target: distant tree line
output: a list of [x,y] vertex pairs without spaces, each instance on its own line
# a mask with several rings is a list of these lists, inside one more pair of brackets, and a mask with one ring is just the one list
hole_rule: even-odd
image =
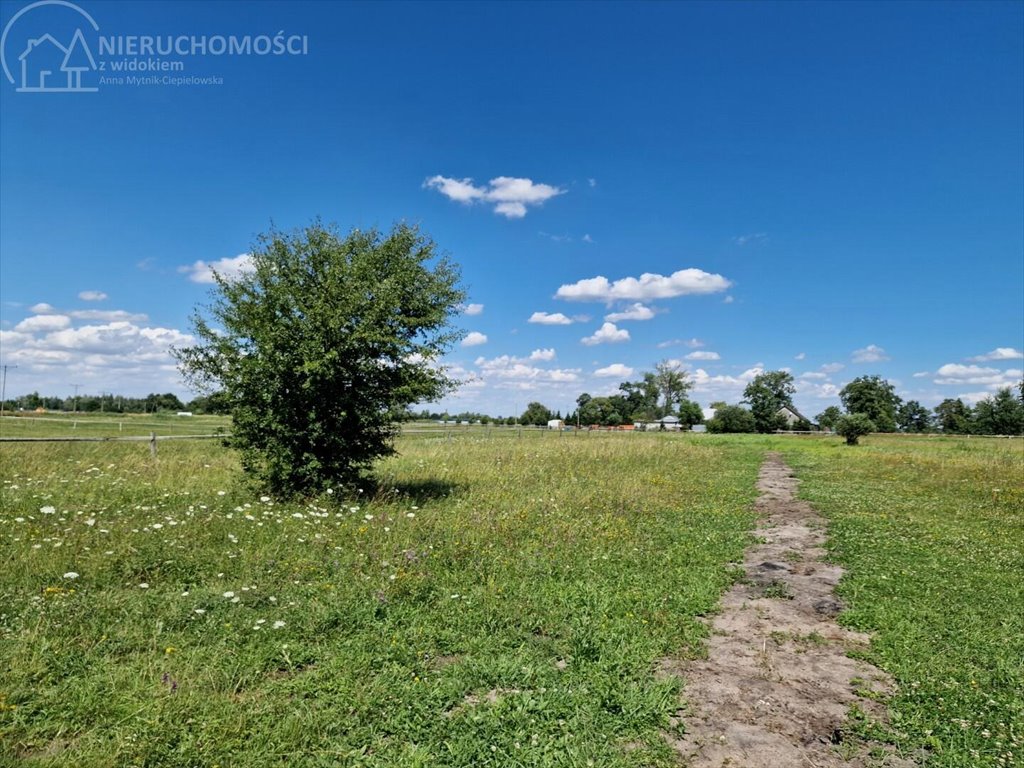
[[14,411],[18,410],[33,411],[40,409],[49,411],[126,413],[191,412],[198,414],[218,414],[230,412],[224,393],[215,393],[194,398],[186,403],[173,393],[152,393],[144,397],[129,397],[110,394],[94,395],[87,394],[66,397],[46,396],[35,392],[7,400],[4,405],[5,410]]

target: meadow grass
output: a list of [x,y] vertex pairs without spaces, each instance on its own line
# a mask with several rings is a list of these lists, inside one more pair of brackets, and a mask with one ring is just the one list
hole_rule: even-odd
[[848,569],[839,591],[849,607],[839,618],[844,625],[876,634],[866,658],[893,674],[900,689],[890,703],[893,715],[892,728],[865,732],[892,742],[930,768],[1024,765],[1024,445],[1018,440],[869,437],[859,447],[849,448],[831,440],[778,440],[777,444],[802,480],[801,493],[828,518],[831,556]]
[[380,465],[383,490],[371,499],[328,495],[302,503],[277,503],[245,487],[232,454],[215,443],[163,443],[155,463],[139,444],[5,444],[0,464],[0,762],[44,766],[586,766],[672,766],[676,756],[659,735],[678,706],[679,682],[655,676],[656,658],[701,654],[706,628],[698,619],[712,611],[750,540],[755,479],[765,444],[678,436],[589,435],[581,438],[524,439],[442,438],[401,440],[399,454]]
[[179,417],[173,414],[62,413],[51,412],[42,414],[22,413],[15,415],[8,412],[0,422],[0,437],[112,437],[160,435],[199,434],[213,434],[230,431],[230,419],[222,416],[209,416]]

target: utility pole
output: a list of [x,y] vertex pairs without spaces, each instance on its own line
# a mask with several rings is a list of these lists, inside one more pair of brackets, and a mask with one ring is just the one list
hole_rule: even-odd
[[101,390],[100,395],[100,413],[102,414],[104,411],[104,399],[107,393]]
[[80,384],[72,384],[75,390],[74,399],[73,412],[77,414],[78,400],[78,394],[79,390],[82,385]]
[[4,364],[2,367],[2,383],[0,383],[0,416],[2,418],[5,404],[6,381],[8,368],[17,368],[17,365],[12,365]]

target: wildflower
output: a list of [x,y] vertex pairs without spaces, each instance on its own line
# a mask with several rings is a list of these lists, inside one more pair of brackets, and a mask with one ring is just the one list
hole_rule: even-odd
[[415,518],[415,513],[411,512],[410,512],[405,516],[408,518]]
[[329,495],[333,495],[334,493],[334,489],[332,488],[328,488],[326,492]]
[[232,591],[227,591],[223,593],[223,597],[228,599],[233,598],[235,597],[235,593]]
[[171,655],[178,649],[172,646],[169,646],[165,648],[165,654],[167,655]]
[[72,580],[77,579],[80,575],[76,572],[70,571],[62,575],[64,579]]
[[194,612],[198,615],[202,615],[206,613],[205,609],[194,609]]
[[266,503],[271,501],[271,497],[267,496],[261,496],[260,499],[261,502]]
[[142,589],[148,589],[149,587],[148,583],[143,582],[139,584],[139,588]]
[[90,518],[84,521],[86,525],[90,527],[94,526],[96,522],[95,518]]
[[283,628],[286,624],[286,622],[282,620],[278,620],[273,623],[273,627],[274,629],[278,629]]
[[39,511],[43,514],[54,514],[56,511],[53,506],[42,506]]

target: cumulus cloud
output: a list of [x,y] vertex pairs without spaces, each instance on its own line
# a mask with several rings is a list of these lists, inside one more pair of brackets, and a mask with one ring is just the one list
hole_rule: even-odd
[[728,304],[732,304],[735,300],[735,299],[732,295],[728,295],[723,298],[723,303]]
[[108,295],[102,291],[90,290],[79,291],[78,298],[84,301],[102,301],[107,299]]
[[845,368],[844,364],[836,362],[822,365],[820,369],[823,372],[827,374],[837,373]]
[[820,372],[805,372],[798,376],[799,379],[808,380],[826,380],[828,377],[826,373]]
[[434,189],[451,200],[468,205],[479,203],[493,204],[493,212],[511,218],[521,218],[526,215],[528,206],[539,206],[549,199],[564,194],[565,190],[544,183],[535,183],[529,178],[506,177],[502,176],[491,179],[487,185],[476,186],[471,178],[457,179],[437,175],[424,181],[424,188]]
[[51,314],[57,311],[53,306],[47,303],[37,303],[28,310],[34,314]]
[[211,262],[199,260],[190,265],[182,266],[177,269],[179,273],[187,274],[190,281],[201,284],[215,284],[214,272],[228,280],[234,279],[252,270],[252,260],[250,254],[240,254],[234,257],[227,257]]
[[471,316],[476,316],[482,314],[484,310],[484,304],[478,303],[472,303],[467,305],[464,310],[464,314]]
[[655,318],[655,312],[652,308],[638,302],[620,311],[607,314],[604,319],[611,322],[617,322],[629,320],[641,321]]
[[72,318],[78,320],[88,320],[106,322],[125,321],[135,323],[143,323],[148,322],[148,315],[141,313],[132,313],[122,310],[76,310],[66,313]]
[[689,353],[685,357],[686,360],[699,361],[716,361],[721,359],[717,352],[700,350]]
[[467,336],[461,341],[461,346],[468,347],[478,346],[484,344],[488,341],[488,337],[484,333],[474,331],[467,334]]
[[705,346],[705,342],[696,338],[691,338],[689,339],[673,339],[661,342],[657,344],[657,348],[664,349],[680,345],[695,349]]
[[852,354],[852,361],[859,363],[864,363],[883,362],[892,359],[886,354],[884,349],[874,344],[870,344],[864,348],[855,350]]
[[978,362],[995,361],[1024,359],[1024,353],[1011,347],[999,347],[985,354],[969,358],[973,362]]
[[616,377],[621,378],[627,378],[633,375],[635,369],[621,363],[614,363],[608,366],[598,369],[594,372],[595,377],[608,378]]
[[[150,326],[127,319],[93,322],[92,309],[77,313],[33,315],[19,322],[12,331],[0,331],[0,340],[7,360],[19,367],[19,379],[27,388],[56,393],[65,391],[69,380],[77,381],[88,387],[111,390],[116,389],[125,394],[142,394],[148,391],[181,391],[181,381],[169,349],[194,343],[192,336],[176,329]],[[102,315],[117,318],[136,318],[144,315],[122,311],[111,311]],[[77,326],[75,320],[87,322]]]
[[614,323],[606,322],[592,335],[581,339],[582,343],[586,345],[591,346],[603,343],[617,343],[627,341],[631,338],[628,331],[624,329],[619,329]]
[[14,328],[14,332],[33,333],[39,331],[53,331],[66,328],[71,325],[71,319],[67,315],[53,314],[39,314],[29,317],[19,322]]
[[736,244],[740,246],[751,244],[761,243],[767,240],[768,236],[767,233],[756,233],[741,235],[734,238],[733,239]]
[[647,300],[672,298],[684,295],[710,294],[727,290],[732,283],[721,275],[708,273],[699,269],[690,268],[677,271],[668,277],[652,273],[644,273],[639,278],[627,277],[611,282],[603,275],[560,286],[556,293],[556,298],[574,301],[590,301],[611,302],[619,300]]
[[802,352],[794,356],[794,359],[798,361],[803,361],[806,357],[806,353]]
[[562,313],[550,313],[537,311],[533,313],[528,320],[529,323],[549,325],[568,325],[573,323],[574,321]]
[[993,390],[1016,385],[1024,376],[1024,370],[1016,369],[1010,369],[1003,371],[995,368],[953,363],[942,365],[936,372],[934,383],[941,385],[983,385]]
[[578,369],[556,369],[544,368],[530,364],[531,360],[507,355],[494,358],[479,357],[475,360],[475,364],[479,370],[479,375],[485,379],[493,379],[508,382],[531,382],[564,383],[576,382],[580,380]]
[[528,359],[531,361],[549,361],[554,360],[556,356],[556,352],[554,348],[549,348],[545,349],[535,349],[530,355]]

